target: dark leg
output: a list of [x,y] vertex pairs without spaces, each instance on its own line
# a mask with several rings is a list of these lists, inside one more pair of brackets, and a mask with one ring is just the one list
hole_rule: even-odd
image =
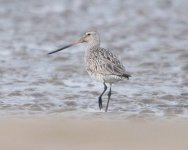
[[107,112],[110,99],[111,95],[111,83],[110,85],[110,89],[108,95],[108,99],[106,107],[105,112]]
[[103,86],[104,84],[104,89],[100,96],[99,97],[98,101],[99,105],[99,109],[101,110],[102,108],[102,97],[106,90],[107,90],[107,87],[104,81]]

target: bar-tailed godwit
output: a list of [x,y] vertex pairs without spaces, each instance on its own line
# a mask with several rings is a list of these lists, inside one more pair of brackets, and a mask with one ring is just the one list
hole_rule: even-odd
[[107,88],[106,82],[107,83],[109,83],[110,87],[108,94],[108,99],[107,104],[105,110],[107,112],[110,99],[111,95],[111,90],[112,84],[125,79],[129,79],[130,76],[126,71],[123,65],[118,59],[110,50],[106,49],[100,47],[100,38],[98,33],[93,31],[91,32],[87,32],[81,37],[79,41],[76,42],[56,50],[49,53],[47,54],[52,54],[67,48],[74,45],[85,42],[88,43],[88,47],[86,51],[85,52],[85,66],[88,73],[91,77],[93,79],[103,83],[104,87],[103,91],[100,95],[98,99],[99,108],[101,111],[102,107],[102,97],[105,92],[106,92]]

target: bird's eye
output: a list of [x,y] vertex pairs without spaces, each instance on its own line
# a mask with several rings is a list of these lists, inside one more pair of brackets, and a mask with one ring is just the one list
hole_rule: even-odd
[[86,34],[89,36],[92,34],[88,33]]

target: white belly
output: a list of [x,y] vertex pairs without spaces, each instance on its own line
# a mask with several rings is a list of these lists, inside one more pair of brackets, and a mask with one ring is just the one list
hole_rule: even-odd
[[116,82],[123,80],[123,78],[115,75],[104,75],[97,73],[93,73],[88,71],[88,73],[91,77],[93,79],[99,82],[113,83]]

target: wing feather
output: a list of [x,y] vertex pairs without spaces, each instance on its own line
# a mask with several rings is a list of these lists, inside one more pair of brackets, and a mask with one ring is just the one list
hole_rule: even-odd
[[123,65],[115,55],[110,51],[103,48],[99,48],[92,50],[88,56],[90,62],[86,63],[86,65],[87,69],[93,72],[94,72],[107,75],[111,75],[124,76],[122,75],[127,74]]

